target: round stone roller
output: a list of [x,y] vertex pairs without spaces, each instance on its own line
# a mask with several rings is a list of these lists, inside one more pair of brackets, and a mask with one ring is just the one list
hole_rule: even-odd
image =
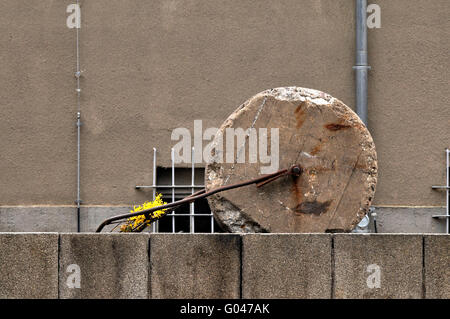
[[[260,187],[252,185],[219,193],[207,199],[216,219],[223,228],[231,232],[266,232],[289,233],[320,232],[349,232],[355,227],[368,211],[370,204],[375,192],[377,177],[377,163],[375,146],[368,130],[356,114],[342,102],[325,93],[315,90],[297,87],[288,87],[267,90],[256,95],[244,103],[224,122],[219,131],[223,136],[224,153],[229,152],[226,148],[226,128],[255,128],[259,139],[266,138],[270,156],[271,128],[279,128],[279,165],[277,169],[288,169],[294,165],[302,167],[300,176],[289,175],[281,177]],[[235,144],[234,153],[235,163],[211,163],[206,166],[205,179],[206,191],[211,190],[220,186],[241,182],[261,176],[261,168],[270,166],[260,161],[259,154],[256,163],[250,163],[248,154],[249,136],[246,136],[245,146]],[[245,163],[236,163],[236,153],[245,152]],[[269,133],[267,137],[260,135],[259,128],[266,128]],[[219,143],[218,134],[213,143]]]

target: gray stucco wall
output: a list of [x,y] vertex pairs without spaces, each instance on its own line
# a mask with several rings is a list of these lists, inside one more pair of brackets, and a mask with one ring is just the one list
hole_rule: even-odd
[[[140,1],[82,1],[82,24],[80,41],[82,77],[82,198],[85,204],[128,205],[144,200],[148,194],[134,190],[133,185],[151,183],[151,148],[157,146],[162,164],[169,164],[170,131],[177,127],[192,128],[194,119],[202,119],[205,126],[217,127],[241,103],[254,94],[271,87],[294,85],[315,88],[332,94],[354,108],[354,1],[320,0],[244,1],[164,0]],[[24,0],[7,0],[0,3],[1,58],[0,107],[0,173],[2,177],[0,188],[0,205],[73,205],[76,189],[76,166],[75,31],[66,27],[66,6],[74,1],[43,1],[31,4]],[[443,183],[445,171],[443,149],[450,146],[448,124],[450,118],[448,82],[449,21],[447,17],[450,5],[447,0],[423,1],[419,0],[369,1],[381,5],[382,28],[369,30],[369,62],[371,66],[369,94],[369,127],[377,145],[380,174],[374,205],[443,206],[445,197],[431,190],[430,185]]]

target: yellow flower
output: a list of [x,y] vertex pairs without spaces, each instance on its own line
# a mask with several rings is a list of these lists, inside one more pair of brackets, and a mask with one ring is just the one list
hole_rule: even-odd
[[[139,231],[143,230],[145,226],[149,225],[157,219],[165,215],[166,208],[162,210],[159,210],[151,213],[147,219],[145,214],[140,215],[128,218],[125,224],[120,226],[120,232],[124,232]],[[167,204],[167,203],[162,200],[162,194],[157,194],[154,201],[147,201],[141,205],[138,206],[134,205],[130,213],[138,212]]]

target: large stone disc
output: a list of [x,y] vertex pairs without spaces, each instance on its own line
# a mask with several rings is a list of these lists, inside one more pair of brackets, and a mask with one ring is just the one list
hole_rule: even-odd
[[[296,87],[270,89],[254,96],[238,108],[221,126],[219,132],[226,141],[225,128],[255,129],[264,128],[279,128],[279,169],[289,168],[297,163],[304,170],[300,176],[284,176],[259,188],[253,185],[223,192],[208,198],[209,203],[217,221],[229,232],[276,232],[280,233],[313,232],[347,232],[352,230],[368,211],[375,189],[377,177],[377,164],[375,148],[371,135],[357,115],[342,102],[320,91]],[[249,137],[247,136],[246,145],[235,145],[234,154],[244,151],[246,156],[245,163],[211,163],[206,166],[205,181],[207,190],[255,178],[261,175],[260,167],[269,166],[260,162],[259,157],[257,163],[249,163],[248,148]],[[266,139],[270,150],[270,135]],[[214,143],[220,143],[217,134]]]

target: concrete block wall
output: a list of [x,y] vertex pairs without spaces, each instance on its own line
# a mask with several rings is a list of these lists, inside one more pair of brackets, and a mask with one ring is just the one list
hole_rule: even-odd
[[446,235],[319,234],[150,234],[14,233],[0,233],[0,298],[222,298],[442,298],[450,298],[450,274],[448,268],[450,261],[450,237]]

